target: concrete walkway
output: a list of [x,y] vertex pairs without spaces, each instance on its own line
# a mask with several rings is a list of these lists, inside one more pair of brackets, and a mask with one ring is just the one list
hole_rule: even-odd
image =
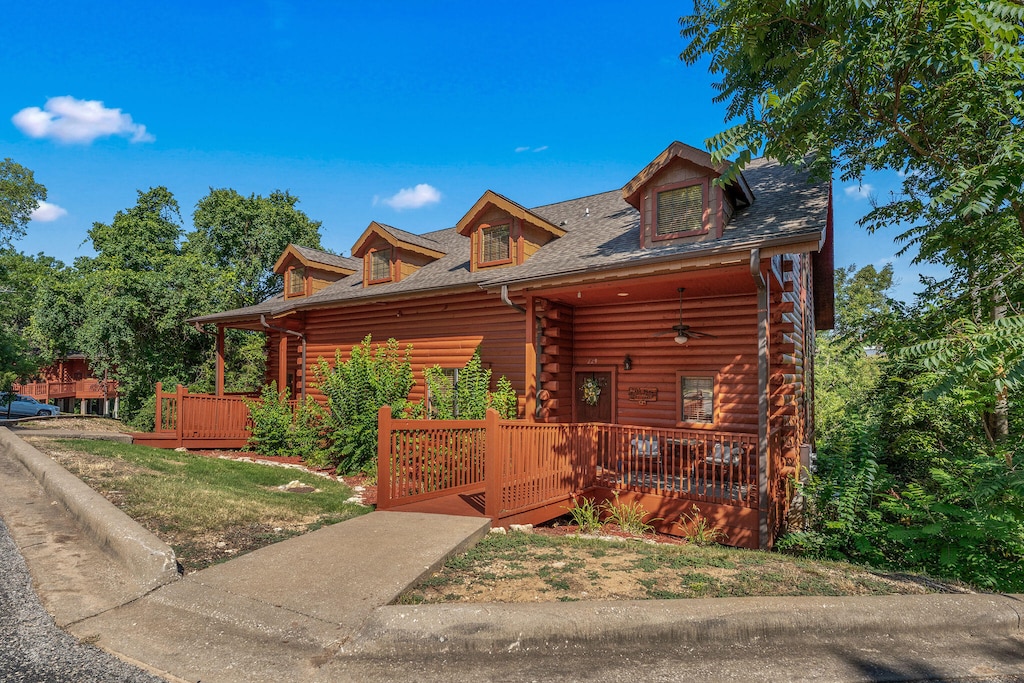
[[[124,524],[114,513],[93,511],[89,501],[73,495],[56,500],[20,461],[47,456],[24,448],[0,428],[0,512],[25,557],[45,607],[67,631],[170,680],[213,682],[303,681],[622,680],[924,680],[966,678],[990,681],[1024,681],[1024,602],[1020,596],[959,595],[584,602],[570,604],[390,606],[396,596],[482,536],[490,525],[484,519],[410,513],[376,512],[267,547],[169,583],[159,569],[138,560],[126,544],[96,543],[95,520]],[[146,541],[141,549],[143,560],[159,550]],[[45,463],[31,463],[33,472],[47,472]],[[46,473],[51,488],[63,478]],[[84,526],[77,522],[82,516],[94,519]]]

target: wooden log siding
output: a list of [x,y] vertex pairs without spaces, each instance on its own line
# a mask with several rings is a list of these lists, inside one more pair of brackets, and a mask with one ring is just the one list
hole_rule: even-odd
[[[520,398],[521,405],[524,398],[526,322],[524,315],[502,303],[498,295],[472,291],[401,301],[347,305],[342,308],[312,310],[305,313],[304,332],[306,336],[309,379],[308,394],[323,403],[324,397],[317,387],[314,371],[318,358],[323,358],[333,365],[336,349],[341,349],[343,361],[350,357],[351,349],[371,333],[374,345],[395,337],[403,349],[412,344],[412,364],[416,383],[410,395],[412,402],[425,398],[423,368],[438,365],[448,368],[463,367],[479,345],[483,364],[492,370],[492,387],[503,374],[508,377]],[[271,359],[268,363],[268,381],[276,376],[274,346],[271,342]],[[289,345],[290,350],[299,344],[297,339]]]
[[[671,328],[679,322],[678,300],[579,307],[574,310],[574,362],[578,370],[589,365],[618,367],[616,423],[669,428],[678,428],[676,373],[716,376],[716,423],[706,429],[754,433],[757,427],[757,343],[756,332],[757,310],[756,293],[746,294],[684,300],[684,320],[695,329],[713,334],[716,338],[692,339],[684,345],[675,344]],[[644,405],[629,400],[629,387],[649,387],[658,389],[658,400]],[[632,371],[622,371],[623,358],[628,351],[632,359]],[[559,394],[565,400],[575,400],[570,391]]]

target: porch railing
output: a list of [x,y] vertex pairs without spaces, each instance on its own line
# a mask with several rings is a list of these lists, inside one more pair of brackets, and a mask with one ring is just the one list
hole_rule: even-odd
[[736,433],[665,429],[603,424],[543,424],[501,420],[491,411],[486,420],[470,421],[393,420],[387,406],[379,413],[378,472],[378,505],[381,509],[484,488],[486,515],[494,519],[516,515],[563,500],[594,486],[656,494],[660,496],[749,508],[758,508],[757,435]]
[[112,380],[86,379],[68,382],[36,382],[14,385],[14,391],[44,401],[61,398],[112,398],[118,395],[118,389],[117,382]]

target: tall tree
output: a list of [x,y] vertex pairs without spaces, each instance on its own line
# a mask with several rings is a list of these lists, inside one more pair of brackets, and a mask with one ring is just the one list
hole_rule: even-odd
[[281,291],[282,281],[272,270],[273,264],[289,243],[320,249],[320,222],[311,220],[306,214],[297,208],[298,198],[285,191],[276,190],[266,197],[253,194],[246,198],[232,189],[211,189],[209,194],[198,202],[192,218],[197,231],[189,236],[189,248],[209,254],[219,268],[232,270],[235,279],[234,292],[237,306],[253,305]]
[[717,100],[727,103],[727,115],[735,125],[708,141],[715,158],[736,157],[732,172],[760,153],[788,162],[807,164],[821,178],[836,172],[844,181],[859,180],[868,169],[894,169],[904,174],[903,192],[875,209],[862,222],[868,229],[901,224],[906,248],[918,247],[917,259],[938,262],[952,269],[953,277],[938,285],[945,301],[940,337],[916,349],[934,367],[952,369],[958,360],[977,361],[974,378],[989,377],[987,393],[1002,435],[1007,431],[1008,392],[1024,385],[1024,319],[1011,315],[1021,303],[1020,253],[1024,252],[1024,46],[1024,4],[1016,0],[694,0],[694,14],[680,18],[683,37],[689,41],[681,56],[691,64],[709,56],[711,72],[719,75]]
[[57,280],[42,293],[35,321],[36,328],[65,347],[72,346],[87,354],[94,370],[119,380],[124,414],[131,418],[151,395],[156,381],[189,383],[195,376],[212,343],[209,338],[183,323],[188,317],[216,310],[227,302],[220,298],[228,283],[226,276],[181,247],[182,229],[177,201],[164,186],[138,193],[136,206],[117,212],[111,224],[95,223],[89,233],[96,256],[77,259],[71,276]]
[[33,172],[9,158],[5,158],[0,164],[0,248],[8,245],[12,239],[16,239],[24,235],[32,213],[47,196],[46,188],[35,181]]

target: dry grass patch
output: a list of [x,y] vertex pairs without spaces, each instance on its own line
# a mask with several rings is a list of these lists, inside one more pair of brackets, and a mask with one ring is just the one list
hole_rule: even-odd
[[110,418],[100,417],[60,416],[55,418],[48,418],[32,419],[21,421],[14,429],[15,434],[19,429],[36,430],[46,429],[103,432],[126,433],[133,431],[121,422]]
[[932,581],[926,577],[883,573],[848,564],[800,559],[779,554],[714,546],[648,544],[638,541],[612,542],[602,539],[517,533],[490,535],[468,552],[451,559],[442,570],[399,597],[399,603],[475,602],[515,602],[761,596],[911,594],[937,592],[970,592],[966,587]]
[[[139,446],[89,440],[56,440],[33,438],[32,443],[174,548],[187,572],[192,571],[278,541],[368,512],[368,507],[345,502],[353,493],[346,485],[307,472]],[[297,493],[281,489],[294,479],[315,492]]]

